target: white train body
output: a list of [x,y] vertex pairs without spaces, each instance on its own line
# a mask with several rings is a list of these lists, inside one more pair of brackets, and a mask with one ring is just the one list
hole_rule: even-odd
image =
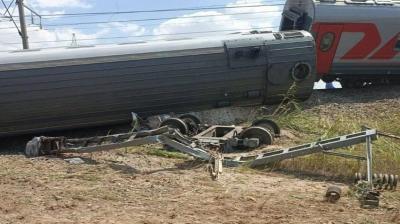
[[328,81],[336,79],[346,83],[357,81],[380,80],[396,80],[400,79],[400,0],[287,0],[284,10],[281,23],[281,30],[307,30],[312,32],[316,40],[317,52],[317,72],[319,76]]

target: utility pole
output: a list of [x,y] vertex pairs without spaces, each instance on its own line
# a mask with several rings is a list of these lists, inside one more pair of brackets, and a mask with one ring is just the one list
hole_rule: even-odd
[[29,45],[28,38],[27,30],[25,18],[24,5],[23,0],[16,0],[16,4],[18,5],[19,14],[20,26],[21,30],[20,31],[20,35],[22,39],[23,49],[29,49]]

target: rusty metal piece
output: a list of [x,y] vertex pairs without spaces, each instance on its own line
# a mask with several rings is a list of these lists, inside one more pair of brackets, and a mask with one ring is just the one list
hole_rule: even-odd
[[226,152],[234,151],[237,149],[252,149],[256,148],[260,146],[260,142],[258,138],[245,139],[231,138],[227,140],[223,151]]
[[386,190],[389,189],[389,175],[388,174],[384,174],[383,177],[382,181],[384,189]]
[[272,145],[274,140],[274,138],[270,131],[262,127],[251,127],[244,130],[244,131],[239,134],[240,138],[243,139],[247,138],[248,139],[255,138],[259,139],[261,145]]
[[379,185],[378,189],[383,189],[384,184],[383,179],[384,179],[384,175],[381,173],[377,176],[379,176]]
[[[398,182],[398,175],[390,174],[386,174],[378,173],[380,174],[375,173],[374,175],[373,173],[373,187],[378,190],[396,190]],[[364,180],[366,179],[364,175],[360,173],[356,173],[355,176],[355,183],[357,183],[362,180]]]
[[373,184],[374,188],[377,188],[379,185],[378,180],[379,182],[378,176],[375,172],[373,175]]
[[225,152],[229,152],[233,151],[239,146],[241,142],[237,137],[238,133],[241,133],[243,130],[243,128],[239,126],[227,126],[215,125],[210,127],[193,137],[193,139],[196,139],[200,144],[207,145],[219,145],[223,147],[223,151]]
[[393,188],[393,190],[396,190],[398,184],[399,176],[398,175],[394,175]]
[[357,184],[358,182],[362,180],[362,174],[358,172],[356,174],[355,172],[354,179],[354,183]]
[[209,170],[210,175],[213,180],[218,180],[220,175],[222,174],[223,170],[223,157],[222,155],[218,153],[217,155],[213,155],[210,160],[208,165],[207,166],[208,172]]
[[379,207],[379,198],[380,194],[378,191],[370,190],[366,190],[361,196],[360,200],[362,209],[363,208],[375,208]]
[[36,137],[27,143],[25,150],[26,157],[33,157],[63,153],[89,153],[99,151],[104,151],[146,144],[157,143],[158,141],[158,135],[165,134],[171,130],[167,127],[163,127],[158,129],[146,131],[135,132],[104,136],[98,136],[89,138],[73,139],[68,139],[64,137]]
[[54,154],[60,150],[61,149],[62,149],[65,142],[65,138],[63,137],[36,137],[27,143],[25,150],[25,153],[27,157],[36,157],[44,155]]
[[389,174],[388,182],[389,188],[389,190],[393,190],[394,188],[394,175],[393,174]]
[[340,199],[341,195],[342,192],[340,187],[336,186],[329,186],[325,195],[326,200],[331,203],[335,203]]

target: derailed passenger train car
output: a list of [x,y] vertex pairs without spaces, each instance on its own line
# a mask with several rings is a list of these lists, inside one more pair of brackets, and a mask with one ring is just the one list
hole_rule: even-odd
[[295,96],[301,99],[307,99],[312,92],[315,78],[315,48],[313,38],[307,31],[227,35],[210,38],[152,42],[144,43],[61,49],[31,50],[4,53],[0,55],[0,136],[39,132],[125,122],[130,119],[130,112],[135,112],[142,116],[174,112],[178,113],[224,106],[277,103],[284,97],[290,87],[295,86]]

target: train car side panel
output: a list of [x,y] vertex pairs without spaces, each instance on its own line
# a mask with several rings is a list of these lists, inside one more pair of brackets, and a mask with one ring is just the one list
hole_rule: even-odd
[[[131,111],[145,117],[151,115],[174,112],[178,113],[234,105],[256,105],[281,99],[292,83],[296,81],[298,88],[294,95],[304,99],[311,94],[313,84],[307,80],[315,78],[314,73],[296,65],[301,61],[313,66],[314,49],[312,36],[306,32],[299,32],[298,36],[286,38],[285,34],[262,34],[223,36],[210,40],[194,40],[123,46],[113,46],[104,48],[17,52],[0,56],[0,103],[0,136],[21,134],[125,122],[129,121]],[[293,69],[279,75],[286,77],[285,82],[272,85],[268,82],[269,63],[280,52],[284,53],[279,60],[286,60],[286,66]],[[292,73],[301,78],[303,72],[307,73],[303,80],[295,80]]]

